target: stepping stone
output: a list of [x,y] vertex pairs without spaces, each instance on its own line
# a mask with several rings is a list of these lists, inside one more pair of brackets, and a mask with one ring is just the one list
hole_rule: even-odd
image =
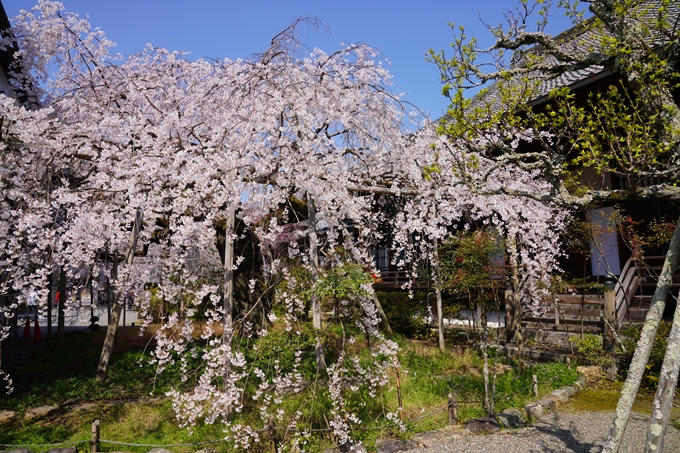
[[494,417],[481,417],[479,418],[473,419],[467,422],[465,428],[473,433],[492,432],[496,432],[500,430],[500,426]]

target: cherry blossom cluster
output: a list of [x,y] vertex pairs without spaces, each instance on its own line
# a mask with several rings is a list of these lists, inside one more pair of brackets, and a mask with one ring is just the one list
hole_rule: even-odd
[[[33,10],[22,12],[13,23],[14,37],[20,50],[10,76],[16,93],[29,93],[26,104],[0,94],[1,178],[0,240],[2,248],[0,293],[17,295],[13,304],[2,308],[7,316],[31,289],[38,289],[44,308],[51,279],[63,269],[75,293],[92,281],[94,289],[110,284],[117,295],[135,291],[135,308],[158,327],[153,362],[161,373],[170,363],[179,363],[184,379],[170,392],[181,426],[222,421],[228,436],[245,449],[260,439],[259,429],[234,422],[248,397],[257,404],[263,423],[272,418],[292,428],[302,421],[302,413],[283,414],[282,399],[285,392],[300,392],[302,351],[297,351],[293,370],[253,368],[242,352],[240,338],[264,337],[273,323],[282,322],[289,332],[298,332],[309,303],[294,289],[291,266],[312,266],[305,245],[314,240],[322,251],[321,267],[329,269],[346,260],[372,268],[370,248],[377,242],[391,239],[398,265],[413,270],[419,261],[432,256],[434,240],[442,240],[474,219],[485,223],[516,241],[525,301],[537,301],[546,296],[548,276],[556,268],[554,246],[565,215],[556,205],[538,199],[549,189],[536,174],[509,165],[497,166],[492,159],[438,136],[433,124],[415,122],[418,117],[391,90],[391,78],[378,52],[366,45],[347,45],[330,55],[317,48],[306,53],[294,46],[296,25],[279,34],[264,53],[245,59],[190,60],[186,55],[151,46],[129,57],[109,53],[112,43],[85,20],[64,11],[61,3],[43,0]],[[374,397],[389,380],[389,369],[399,367],[396,344],[381,335],[370,283],[354,296],[341,299],[332,315],[364,332],[371,347],[366,358],[344,347],[339,358],[322,372],[332,409],[329,422],[340,443],[353,443],[352,427],[361,423],[355,394],[361,387]],[[222,295],[227,275],[244,270],[245,255],[230,264],[215,243],[224,232],[224,243],[235,243],[250,235],[257,241],[258,277],[249,277],[246,286],[252,300],[240,314],[227,310]],[[290,209],[291,198],[313,200],[317,214],[314,225]],[[136,249],[128,251],[137,212],[144,214]],[[243,229],[227,234],[227,220],[234,211]],[[394,217],[377,208],[394,202],[399,207]],[[535,198],[514,196],[513,191],[533,194]],[[286,315],[280,321],[273,314],[275,309]],[[198,327],[192,320],[199,314],[203,321]],[[294,441],[303,446],[305,433]],[[397,411],[385,415],[396,421]]]

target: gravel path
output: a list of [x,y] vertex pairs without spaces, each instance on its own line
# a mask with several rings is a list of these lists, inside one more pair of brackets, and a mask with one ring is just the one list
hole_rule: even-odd
[[[455,439],[444,444],[412,450],[408,453],[447,453],[470,452],[499,453],[533,453],[558,452],[599,453],[607,436],[614,412],[587,412],[565,413],[555,412],[545,416],[541,421],[530,427],[515,431],[502,431],[496,434],[471,436]],[[644,446],[649,419],[648,415],[633,413],[626,429],[620,453],[636,453],[644,451]],[[680,431],[670,425],[664,443],[664,453],[680,452]]]

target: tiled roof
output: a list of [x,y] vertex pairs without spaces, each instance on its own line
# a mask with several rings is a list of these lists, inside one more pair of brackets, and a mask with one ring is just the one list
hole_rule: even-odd
[[[525,75],[531,79],[539,82],[536,93],[528,103],[533,105],[542,103],[545,96],[553,89],[590,83],[588,79],[592,80],[615,72],[600,65],[592,65],[592,66],[575,70],[564,71],[556,75],[536,71]],[[567,52],[585,55],[598,50],[604,30],[577,25],[555,36],[555,40],[562,41],[561,49]],[[473,100],[473,106],[482,103],[489,105],[496,111],[501,109],[498,83],[494,83],[485,91],[483,97],[476,96]],[[641,0],[642,16],[652,19],[654,14],[658,12],[661,0]],[[669,8],[669,14],[671,18],[678,18],[680,14],[680,1],[673,0]],[[552,66],[558,65],[560,62],[553,56],[546,56],[542,63]],[[510,67],[512,68],[521,68],[526,62],[526,56]],[[542,51],[542,46],[536,46],[530,50],[534,56]],[[659,37],[649,36],[650,44],[658,41]],[[593,22],[593,18],[584,22],[586,26]]]

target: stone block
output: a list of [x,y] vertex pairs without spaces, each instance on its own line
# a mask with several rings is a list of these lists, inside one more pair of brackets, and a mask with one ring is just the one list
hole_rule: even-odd
[[570,398],[578,393],[579,390],[578,387],[573,387],[575,386],[571,385],[567,387],[563,387],[559,390],[565,390],[563,391],[567,392],[567,396]]
[[554,396],[546,395],[538,402],[544,409],[545,410],[554,410],[557,408],[557,404],[558,398]]
[[559,400],[560,403],[567,403],[569,400],[569,394],[563,389],[557,389],[550,393],[560,399]]
[[0,425],[3,424],[11,422],[16,418],[16,412],[14,411],[4,410],[0,410]]
[[537,402],[533,402],[535,403],[530,403],[524,406],[524,408],[526,415],[529,420],[539,419],[543,417],[544,413],[543,406]]
[[524,420],[524,416],[523,412],[518,409],[514,408],[507,408],[502,411],[503,414],[507,414],[515,416],[521,419],[522,420]]
[[496,418],[499,424],[502,428],[509,429],[515,429],[520,428],[524,426],[524,420],[521,412],[516,409],[507,409],[500,414],[496,414]]
[[595,366],[577,366],[577,372],[580,373],[585,380],[587,385],[591,385],[597,383],[602,377],[603,372],[601,367]]
[[465,424],[465,428],[474,433],[491,432],[495,432],[500,430],[499,424],[495,418],[491,417],[479,417],[469,421]]
[[407,440],[393,439],[379,439],[375,441],[378,453],[393,453],[406,452],[418,448],[418,443],[414,441]]
[[24,418],[25,421],[30,421],[35,420],[55,414],[59,410],[58,407],[46,405],[47,406],[42,406],[33,408],[29,408],[26,412]]

